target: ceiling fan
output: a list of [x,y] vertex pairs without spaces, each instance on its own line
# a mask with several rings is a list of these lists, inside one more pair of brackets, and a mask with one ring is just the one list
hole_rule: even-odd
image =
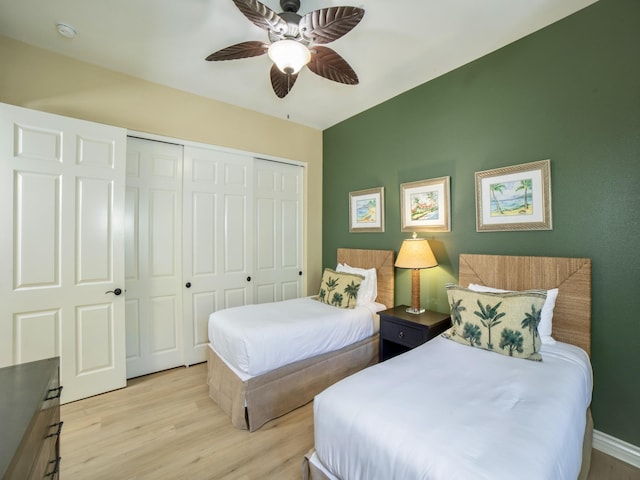
[[283,99],[291,90],[295,83],[299,70],[306,65],[315,74],[333,81],[354,86],[359,83],[357,75],[350,65],[340,55],[330,48],[320,45],[332,42],[352,30],[364,16],[364,10],[357,7],[332,7],[316,10],[301,16],[297,12],[300,6],[300,0],[280,0],[281,13],[276,13],[257,0],[232,0],[237,7],[252,23],[268,32],[269,43],[258,41],[246,41],[219,50],[206,57],[206,61],[217,61],[239,59],[258,56],[267,53],[274,62],[270,71],[271,84],[276,95]]

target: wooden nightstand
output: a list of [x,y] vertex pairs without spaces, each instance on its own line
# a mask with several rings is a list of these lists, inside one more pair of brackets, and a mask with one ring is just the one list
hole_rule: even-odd
[[407,306],[402,305],[379,312],[380,322],[379,362],[381,362],[412,349],[426,342],[444,331],[451,326],[450,315],[427,310],[421,314],[411,314],[406,312]]

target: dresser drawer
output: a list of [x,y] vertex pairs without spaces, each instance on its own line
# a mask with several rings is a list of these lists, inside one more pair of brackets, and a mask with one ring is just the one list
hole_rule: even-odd
[[4,480],[53,479],[58,475],[44,476],[54,470],[59,450],[60,411],[59,362],[57,357],[13,366],[0,369],[0,409],[3,419],[3,438],[0,444],[0,477]]
[[[58,438],[58,426],[60,421],[59,398],[49,399],[43,399],[41,408],[34,416],[30,427],[23,440],[21,450],[23,454],[16,458],[16,467],[9,478],[29,479],[34,478],[40,479],[45,478],[45,473],[51,472],[52,468],[46,468],[53,455],[58,456],[51,453],[52,448],[56,446]],[[47,390],[47,398],[49,398],[51,390]],[[52,396],[57,393],[53,392]]]
[[59,477],[59,435],[56,434],[58,429],[55,426],[51,428],[51,436],[47,436],[42,443],[41,448],[32,466],[29,476],[29,480],[56,479]]
[[425,342],[426,330],[422,328],[407,325],[386,319],[381,324],[381,334],[384,339],[412,348],[422,344]]

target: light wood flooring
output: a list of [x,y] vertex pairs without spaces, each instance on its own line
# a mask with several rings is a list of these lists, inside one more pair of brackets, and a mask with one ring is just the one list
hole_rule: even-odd
[[[65,480],[80,479],[124,480],[128,479],[251,480],[261,479],[296,480],[301,479],[301,464],[303,456],[313,445],[313,409],[309,404],[267,424],[252,434],[233,428],[226,416],[208,396],[206,381],[206,363],[187,368],[179,368],[131,380],[127,388],[64,405],[60,411],[63,420],[61,478]],[[594,449],[589,480],[640,480],[640,471]]]

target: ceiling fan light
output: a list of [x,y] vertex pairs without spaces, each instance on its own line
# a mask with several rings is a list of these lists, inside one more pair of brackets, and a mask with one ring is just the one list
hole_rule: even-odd
[[269,46],[268,55],[271,59],[283,73],[290,75],[298,73],[302,67],[310,61],[311,55],[307,47],[303,44],[294,40],[286,39],[274,42]]

